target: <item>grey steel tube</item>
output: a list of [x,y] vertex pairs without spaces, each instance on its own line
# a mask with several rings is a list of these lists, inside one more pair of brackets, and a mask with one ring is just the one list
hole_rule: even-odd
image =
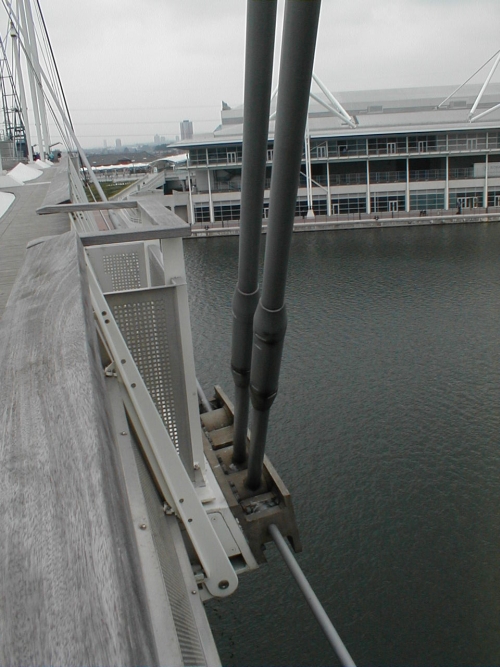
[[330,620],[308,581],[294,557],[281,533],[275,524],[269,525],[269,531],[279,551],[302,592],[314,615],[318,621],[330,644],[336,652],[341,664],[345,667],[356,667],[354,662],[348,651]]
[[249,388],[253,333],[253,319],[259,296],[258,285],[258,266],[260,241],[262,230],[262,217],[268,138],[277,0],[247,0],[244,110],[242,181],[238,281],[232,301],[233,326],[231,366],[235,387],[235,408],[233,446],[233,462],[239,464],[246,462],[246,440],[249,410]]
[[252,434],[249,453],[248,472],[246,483],[249,488],[254,489],[260,487],[265,446],[268,414],[277,392],[283,345],[287,322],[284,302],[288,263],[307,115],[321,0],[286,0],[275,135],[268,229],[261,298],[254,317],[254,332],[250,384],[250,390],[253,409]]

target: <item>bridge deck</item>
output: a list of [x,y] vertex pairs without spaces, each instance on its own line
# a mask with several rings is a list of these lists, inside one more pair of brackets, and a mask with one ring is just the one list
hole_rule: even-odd
[[27,243],[32,239],[44,236],[60,234],[69,230],[69,218],[67,214],[55,214],[44,216],[39,216],[34,212],[43,202],[50,184],[56,173],[57,169],[46,169],[37,179],[26,184],[15,187],[0,188],[0,192],[9,192],[15,195],[15,200],[9,209],[0,220],[0,317],[2,315],[16,277],[24,260]]
[[[30,185],[2,188],[17,197],[0,222],[0,412],[4,417],[0,422],[0,531],[5,538],[0,543],[0,626],[4,635],[0,647],[0,664],[197,665],[221,665],[176,518],[164,514],[162,503],[129,426],[117,380],[104,377],[88,290],[83,246],[76,232],[69,232],[68,212],[39,216],[34,212],[44,201],[57,170],[51,168]],[[28,242],[46,237],[25,250]]]

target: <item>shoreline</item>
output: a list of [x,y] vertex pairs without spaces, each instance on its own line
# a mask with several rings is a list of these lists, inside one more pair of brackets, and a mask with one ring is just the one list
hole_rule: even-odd
[[[293,233],[306,232],[369,229],[376,229],[400,227],[480,223],[489,222],[500,222],[500,213],[487,214],[482,213],[478,214],[461,214],[418,217],[368,219],[355,221],[309,220],[295,219]],[[191,236],[186,238],[205,238],[215,236],[239,236],[239,225],[229,223],[230,226],[208,226],[197,228],[191,227]],[[267,224],[263,224],[262,233],[267,233]]]

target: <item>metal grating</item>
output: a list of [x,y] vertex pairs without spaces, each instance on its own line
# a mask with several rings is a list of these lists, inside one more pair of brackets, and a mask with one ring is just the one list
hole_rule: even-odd
[[104,270],[111,278],[114,292],[116,291],[141,288],[139,254],[135,251],[127,252],[108,254],[103,254],[102,261]]
[[190,443],[190,435],[180,334],[177,318],[176,298],[173,288],[155,288],[124,294],[107,294],[108,302],[118,325],[153,401],[189,474],[193,470],[192,453]]
[[141,485],[146,503],[150,526],[164,581],[171,607],[178,639],[185,666],[205,665],[207,664],[196,622],[188,597],[187,585],[180,566],[171,532],[168,528],[168,521],[177,521],[174,516],[168,517],[163,513],[162,503],[134,437],[132,443]]

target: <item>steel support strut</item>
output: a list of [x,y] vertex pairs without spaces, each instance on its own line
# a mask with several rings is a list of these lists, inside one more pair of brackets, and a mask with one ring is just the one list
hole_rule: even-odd
[[235,407],[233,449],[233,462],[241,464],[246,461],[246,440],[249,411],[249,389],[254,315],[258,302],[258,266],[260,241],[262,230],[263,200],[268,139],[277,0],[248,0],[247,9],[244,109],[242,182],[238,281],[232,301],[233,328],[231,366],[235,387]]
[[286,331],[285,288],[303,146],[307,115],[321,0],[286,0],[275,134],[268,228],[261,297],[254,318],[254,332],[250,384],[250,388],[253,410],[252,433],[249,455],[247,485],[251,490],[260,487],[269,413],[277,392],[284,336]]

